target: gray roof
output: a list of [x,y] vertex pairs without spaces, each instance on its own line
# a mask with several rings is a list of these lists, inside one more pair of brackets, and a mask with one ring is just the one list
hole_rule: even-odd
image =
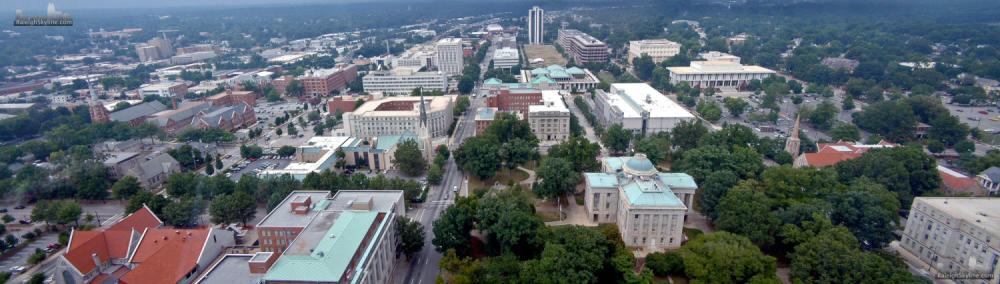
[[1000,182],[1000,168],[994,166],[987,169],[980,173],[980,175],[987,177],[990,181],[995,182]]
[[148,160],[141,162],[137,168],[133,168],[128,171],[129,175],[135,176],[141,181],[145,181],[152,177],[160,174],[169,172],[170,168],[179,167],[179,162],[177,161],[167,153],[159,153],[154,156],[148,157]]
[[165,111],[157,114],[155,118],[156,123],[160,126],[166,126],[169,121],[172,120],[176,122],[183,121],[194,116],[199,112],[210,107],[209,102],[185,102],[175,110]]
[[152,101],[133,106],[110,114],[110,119],[113,121],[125,122],[133,120],[140,117],[149,116],[167,109],[167,107],[158,101]]
[[[218,127],[222,120],[223,119],[229,120],[237,114],[241,115],[245,113],[249,110],[249,105],[241,102],[241,103],[232,106],[214,107],[204,110],[198,113],[198,117],[211,127]],[[193,119],[192,124],[196,123]]]
[[265,274],[259,274],[251,273],[249,269],[249,261],[255,256],[247,254],[230,254],[224,256],[200,279],[195,283],[202,284],[220,284],[243,283],[258,283]]

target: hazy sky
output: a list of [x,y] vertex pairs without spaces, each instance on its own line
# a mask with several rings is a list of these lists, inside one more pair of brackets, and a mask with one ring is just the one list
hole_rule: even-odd
[[5,10],[9,10],[12,14],[14,9],[35,10],[44,10],[49,2],[54,3],[58,9],[72,14],[72,10],[91,9],[103,9],[170,7],[199,6],[213,6],[234,5],[238,6],[255,5],[280,4],[325,3],[345,3],[368,2],[384,2],[387,0],[0,0],[0,9]]

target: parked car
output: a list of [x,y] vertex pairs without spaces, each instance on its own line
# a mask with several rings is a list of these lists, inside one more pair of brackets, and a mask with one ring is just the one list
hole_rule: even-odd
[[22,266],[14,266],[9,269],[9,273],[10,272],[14,274],[18,274],[23,273],[26,269],[26,267]]
[[19,205],[14,208],[15,209],[19,209],[17,210],[24,209],[27,207],[25,205]]
[[978,113],[985,115],[989,113],[986,111],[979,111]]
[[6,208],[0,208],[0,213],[7,213],[8,211],[8,209]]

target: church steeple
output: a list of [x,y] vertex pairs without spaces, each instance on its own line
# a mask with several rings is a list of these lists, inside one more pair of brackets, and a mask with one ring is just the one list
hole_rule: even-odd
[[801,116],[797,115],[792,129],[789,134],[789,138],[786,140],[785,151],[789,153],[793,158],[797,158],[800,153],[799,152],[801,141],[799,137],[800,127],[800,117]]
[[420,98],[419,105],[419,130],[418,137],[423,145],[424,158],[429,161],[433,158],[432,155],[433,151],[432,142],[432,136],[430,130],[424,96],[421,88],[416,89],[419,93]]
[[110,115],[108,111],[104,106],[99,103],[97,93],[93,87],[90,82],[87,82],[88,86],[88,95],[90,96],[89,105],[89,109],[92,123],[104,123],[110,121]]

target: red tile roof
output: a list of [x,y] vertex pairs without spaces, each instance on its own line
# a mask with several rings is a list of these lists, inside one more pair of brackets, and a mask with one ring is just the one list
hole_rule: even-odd
[[985,192],[973,178],[943,166],[938,166],[938,172],[944,186],[948,189],[953,191],[970,193],[974,196],[983,195]]
[[[138,265],[133,270],[120,279],[122,283],[176,283],[197,267],[197,262],[208,239],[211,229],[206,228],[198,229],[173,229],[161,228],[148,230],[144,236],[130,262]],[[156,265],[140,265],[146,262]]]
[[84,275],[97,267],[92,256],[96,254],[101,262],[105,263],[114,258],[126,258],[133,234],[140,234],[147,228],[161,227],[162,223],[146,206],[124,218],[107,229],[100,231],[80,231],[74,230],[71,234],[68,251],[63,255],[67,261]]
[[802,154],[802,158],[806,160],[807,166],[822,167],[831,166],[843,161],[859,157],[871,149],[878,148],[890,148],[898,145],[884,140],[876,144],[868,145],[840,141],[836,143],[818,143],[818,152],[812,153],[806,153]]

